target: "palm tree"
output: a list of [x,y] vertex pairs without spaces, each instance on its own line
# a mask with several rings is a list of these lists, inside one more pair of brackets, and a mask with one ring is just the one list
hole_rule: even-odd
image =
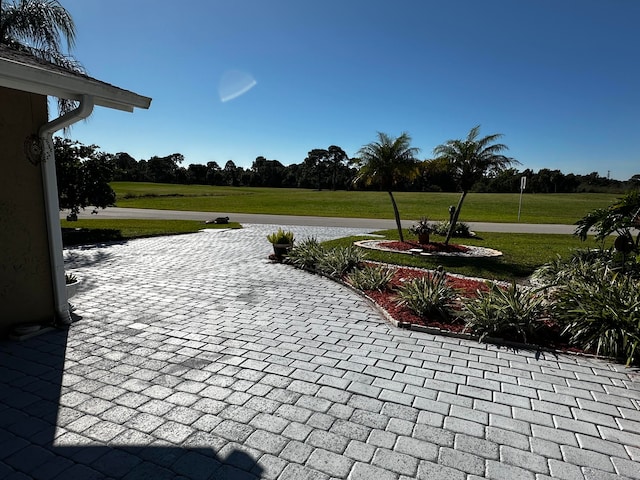
[[393,187],[401,180],[410,178],[416,174],[417,168],[417,161],[414,157],[420,150],[410,146],[411,138],[407,133],[403,133],[396,139],[382,132],[378,132],[378,140],[365,145],[360,149],[354,162],[360,168],[353,183],[361,182],[368,185],[378,185],[380,189],[388,192],[392,203],[400,241],[404,241],[401,225],[400,217],[395,199],[392,192]]
[[[84,73],[84,70],[78,61],[63,51],[62,44],[66,43],[67,51],[73,48],[75,41],[75,25],[72,18],[66,9],[56,0],[14,0],[10,3],[0,0],[0,45],[5,45],[11,48],[25,52],[74,72]],[[60,113],[67,111],[73,107],[74,102],[67,99],[58,99]]]
[[494,143],[503,134],[494,134],[479,138],[480,125],[471,129],[466,139],[462,140],[449,140],[445,143],[438,146],[434,149],[434,155],[448,163],[457,186],[462,193],[457,206],[453,214],[447,235],[444,244],[448,244],[455,229],[463,202],[470,188],[486,174],[502,171],[513,164],[520,164],[515,160],[500,154],[509,148],[505,145],[500,143]]
[[605,239],[610,235],[615,233],[623,239],[616,240],[617,246],[634,250],[640,253],[640,231],[634,241],[633,236],[633,229],[640,227],[640,190],[632,190],[614,203],[606,208],[595,209],[576,222],[577,227],[574,233],[583,241],[585,241],[593,228],[596,234],[595,239],[604,243]]

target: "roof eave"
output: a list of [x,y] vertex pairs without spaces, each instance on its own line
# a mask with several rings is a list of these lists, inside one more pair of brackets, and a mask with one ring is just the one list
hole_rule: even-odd
[[0,86],[50,96],[75,100],[80,100],[83,94],[93,97],[95,105],[131,112],[136,108],[149,109],[151,102],[151,98],[98,81],[89,77],[79,76],[69,73],[54,71],[32,65],[28,65],[5,58],[0,58]]

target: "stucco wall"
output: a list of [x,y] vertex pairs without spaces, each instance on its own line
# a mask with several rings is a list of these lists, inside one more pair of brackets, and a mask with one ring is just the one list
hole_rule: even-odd
[[47,122],[47,110],[46,97],[0,87],[0,336],[5,336],[13,324],[48,321],[54,318],[54,305],[48,246],[41,166],[30,164],[24,153],[24,142],[29,135],[36,134],[38,127]]

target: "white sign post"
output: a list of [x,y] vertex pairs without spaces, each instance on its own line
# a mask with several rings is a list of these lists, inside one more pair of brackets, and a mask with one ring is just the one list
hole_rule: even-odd
[[522,201],[523,191],[525,190],[526,186],[526,180],[527,180],[526,176],[522,176],[521,178],[520,189],[519,209],[518,210],[518,222],[520,222],[521,209],[522,205]]

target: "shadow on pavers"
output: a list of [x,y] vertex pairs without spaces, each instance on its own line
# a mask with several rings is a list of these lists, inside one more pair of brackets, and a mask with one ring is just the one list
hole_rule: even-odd
[[100,479],[104,478],[133,480],[142,479],[157,480],[170,479],[259,480],[263,470],[252,457],[239,450],[233,450],[224,458],[220,458],[214,448],[168,446],[118,445],[95,446],[88,444],[58,446],[54,443],[64,367],[67,338],[67,330],[57,330],[20,342],[0,341],[0,478],[23,478]]

